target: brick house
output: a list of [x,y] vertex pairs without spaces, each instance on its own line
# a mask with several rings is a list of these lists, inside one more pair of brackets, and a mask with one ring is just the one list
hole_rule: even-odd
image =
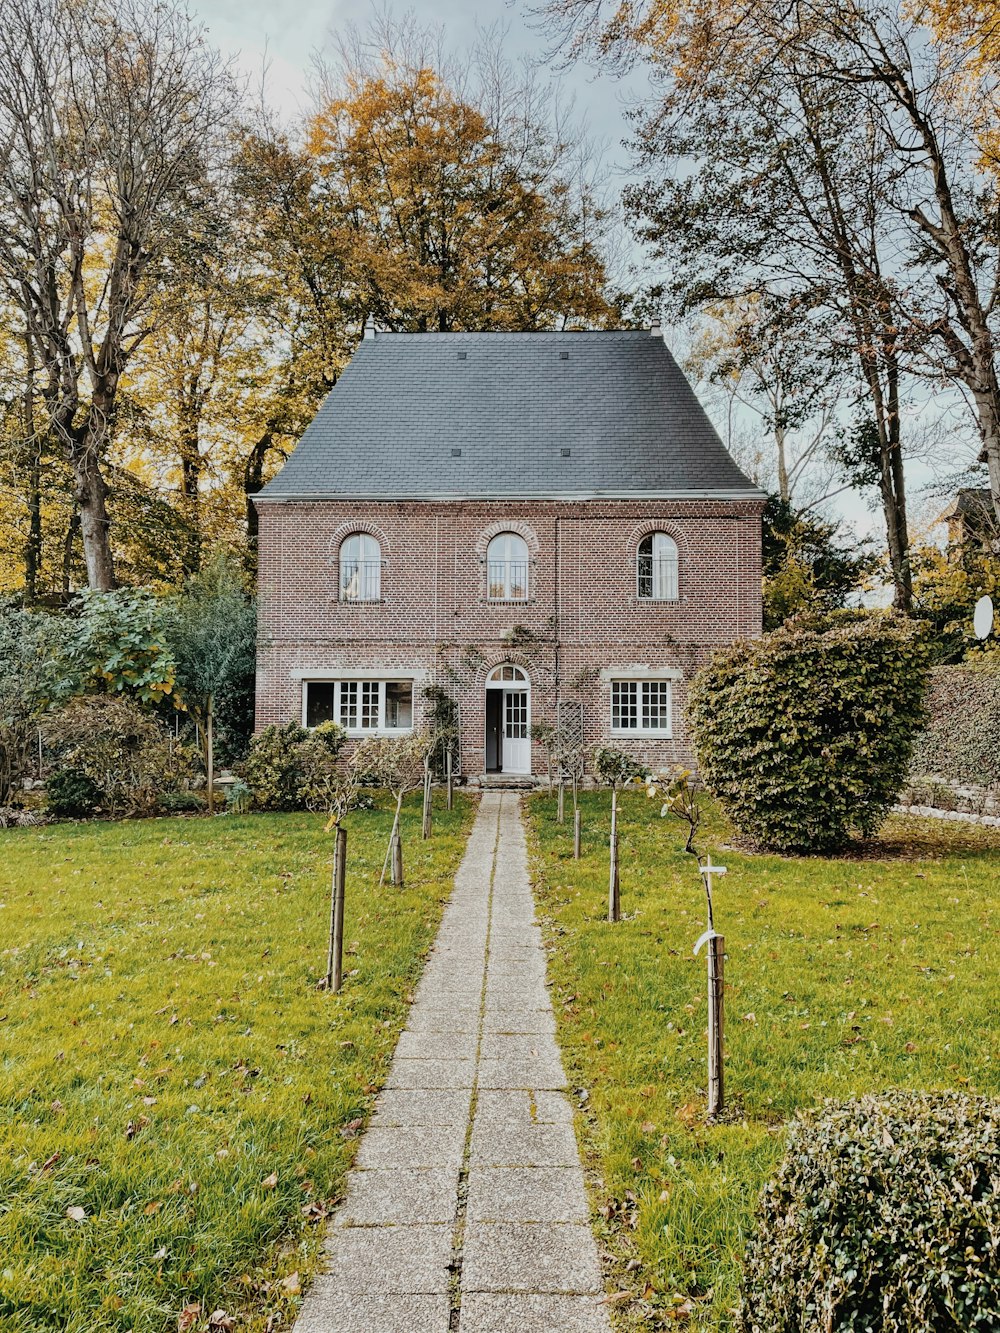
[[421,726],[428,706],[423,690],[437,684],[459,706],[461,773],[524,777],[544,771],[544,757],[529,736],[532,724],[558,721],[581,730],[587,743],[615,743],[660,768],[689,758],[684,716],[687,681],[715,646],[761,632],[761,517],[765,497],[732,462],[658,331],[386,335],[371,328],[279,475],[258,494],[260,615],[256,723],[336,719],[354,736]]

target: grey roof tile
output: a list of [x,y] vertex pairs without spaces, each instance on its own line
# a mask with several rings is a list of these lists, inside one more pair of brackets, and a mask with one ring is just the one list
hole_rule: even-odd
[[264,500],[350,496],[387,498],[584,496],[609,495],[760,494],[732,460],[662,339],[642,330],[544,333],[380,334],[364,340],[278,476],[259,495]]

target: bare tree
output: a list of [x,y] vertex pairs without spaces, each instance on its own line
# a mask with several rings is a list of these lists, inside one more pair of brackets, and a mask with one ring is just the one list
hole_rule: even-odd
[[109,590],[115,582],[104,467],[112,437],[121,379],[135,350],[151,332],[147,318],[152,293],[170,280],[171,260],[192,237],[201,234],[202,184],[221,145],[220,128],[236,97],[227,69],[178,5],[147,0],[6,0],[0,32],[0,278],[6,295],[23,316],[46,423],[70,464],[90,587]]

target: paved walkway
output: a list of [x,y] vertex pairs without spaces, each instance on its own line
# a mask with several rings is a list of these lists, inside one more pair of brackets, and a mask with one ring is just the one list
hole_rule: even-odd
[[314,1282],[295,1330],[302,1333],[610,1333],[596,1248],[589,1226],[587,1202],[545,977],[545,959],[528,879],[525,840],[517,799],[510,793],[485,793],[451,897],[394,1060],[326,1242],[326,1271]]

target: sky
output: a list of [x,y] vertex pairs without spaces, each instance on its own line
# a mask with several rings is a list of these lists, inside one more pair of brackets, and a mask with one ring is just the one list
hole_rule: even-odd
[[[367,0],[297,0],[286,8],[273,0],[192,0],[192,12],[206,25],[211,39],[234,62],[256,92],[263,79],[268,103],[291,121],[310,110],[309,82],[314,54],[332,50],[334,35],[352,24],[363,29],[381,8]],[[587,132],[600,149],[605,187],[616,195],[627,180],[628,153],[621,143],[628,134],[627,108],[649,97],[648,81],[641,68],[624,77],[601,72],[582,60],[563,67],[546,62],[550,43],[530,23],[531,0],[483,0],[415,0],[388,8],[397,15],[412,13],[422,24],[444,26],[448,44],[460,51],[474,43],[478,31],[498,25],[505,29],[504,48],[515,62],[527,58],[538,62],[544,75],[557,80],[564,95],[573,99],[575,118],[585,124]],[[870,498],[848,490],[829,502],[829,511],[861,535],[872,535],[884,541],[883,519]],[[921,501],[919,491],[932,478],[928,469],[918,463],[908,468],[912,508],[936,513],[934,502]],[[714,419],[719,416],[719,396],[702,397]],[[666,331],[668,344],[677,352],[685,340]],[[633,244],[629,251],[641,265],[641,252]]]

